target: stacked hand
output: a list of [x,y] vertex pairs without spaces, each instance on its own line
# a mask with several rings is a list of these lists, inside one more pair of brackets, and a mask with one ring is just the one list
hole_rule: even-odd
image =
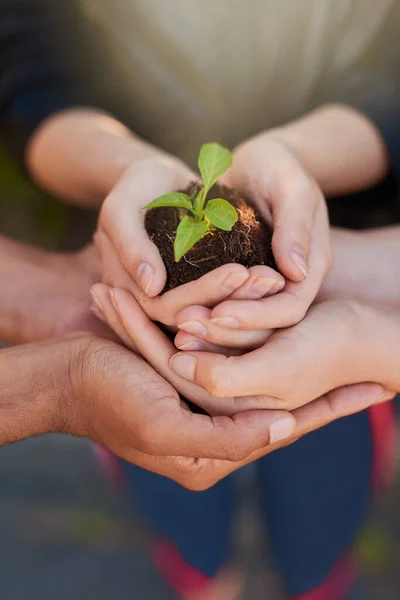
[[[99,284],[92,288],[93,297],[107,321],[128,347],[135,349],[180,393],[213,415],[234,415],[246,410],[281,408],[293,411],[296,418],[309,420],[305,431],[338,417],[364,408],[370,404],[370,395],[382,388],[374,382],[391,387],[392,382],[370,369],[374,360],[362,362],[354,339],[360,328],[365,333],[364,344],[370,344],[372,337],[370,324],[376,317],[372,310],[351,302],[315,305],[303,319],[318,293],[331,261],[328,223],[324,199],[315,182],[308,176],[292,153],[279,142],[261,137],[245,143],[234,154],[234,163],[224,182],[251,197],[265,218],[271,221],[274,227],[273,250],[281,275],[266,267],[259,266],[248,271],[239,265],[226,265],[194,282],[158,296],[165,283],[165,270],[157,249],[147,237],[140,208],[157,195],[185,187],[195,176],[174,159],[154,159],[144,164],[144,171],[136,167],[127,172],[121,182],[104,203],[97,239],[103,258],[103,279],[107,285]],[[177,354],[173,344],[151,321],[180,328],[174,342],[183,352]],[[386,390],[379,396],[379,400],[394,396]],[[289,435],[281,425],[280,438]],[[126,220],[128,204],[133,216]],[[154,177],[146,176],[146,169],[150,169]],[[118,239],[117,233],[122,228],[124,235]]]

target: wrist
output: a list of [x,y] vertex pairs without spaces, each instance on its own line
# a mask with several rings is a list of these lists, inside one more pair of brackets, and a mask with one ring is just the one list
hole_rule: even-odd
[[50,342],[20,346],[0,351],[0,379],[2,384],[0,388],[0,445],[46,433],[69,431],[69,425],[71,413],[71,394],[72,388],[70,384],[69,367],[72,348],[72,340],[55,340]]
[[2,237],[0,243],[0,280],[8,283],[0,287],[0,338],[14,344],[35,342],[62,335],[70,331],[91,329],[88,319],[91,314],[89,308],[90,304],[89,289],[99,278],[100,269],[98,255],[93,245],[77,253],[65,254],[45,252],[37,248],[25,246]]
[[359,369],[361,373],[360,381],[368,381],[378,383],[391,390],[400,392],[400,372],[399,368],[400,354],[400,310],[386,307],[355,303],[358,316],[358,328],[356,332],[357,338]]
[[375,303],[390,306],[400,306],[400,278],[399,245],[398,241],[399,226],[359,232],[343,230],[335,228],[331,228],[331,238],[333,253],[333,267],[323,282],[317,300],[355,300],[366,303]]
[[34,133],[27,148],[26,161],[28,169],[37,183],[55,195],[89,206],[98,207],[129,166],[136,161],[160,151],[140,139],[118,121],[109,115],[100,111],[82,108],[65,111],[52,116],[43,122]]
[[309,113],[287,124],[262,133],[254,139],[267,141],[272,140],[278,141],[294,154],[306,170],[316,181],[325,195],[334,196],[357,192],[377,184],[385,177],[390,167],[390,161],[385,143],[380,132],[375,125],[367,116],[350,106],[339,104],[328,104],[317,108]]

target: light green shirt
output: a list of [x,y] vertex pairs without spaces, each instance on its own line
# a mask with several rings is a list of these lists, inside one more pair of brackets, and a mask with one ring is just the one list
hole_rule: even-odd
[[88,17],[103,45],[120,69],[121,88],[110,93],[128,95],[130,106],[147,137],[190,162],[194,160],[200,145],[203,141],[217,140],[231,146],[257,132],[290,120],[321,102],[331,99],[347,88],[376,86],[376,78],[389,63],[397,69],[400,62],[398,38],[399,4],[396,0],[82,0]]

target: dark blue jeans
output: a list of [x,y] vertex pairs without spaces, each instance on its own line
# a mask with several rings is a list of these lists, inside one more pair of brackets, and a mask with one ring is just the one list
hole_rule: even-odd
[[[302,438],[294,444],[262,458],[255,464],[259,484],[265,526],[277,569],[282,577],[288,597],[309,600],[327,600],[326,586],[338,592],[329,592],[329,600],[346,600],[356,581],[345,564],[355,538],[369,509],[371,490],[371,475],[374,463],[373,429],[368,411],[335,422]],[[125,463],[124,467],[135,502],[153,532],[162,539],[171,541],[184,562],[206,576],[212,577],[230,558],[230,525],[235,502],[235,481],[232,475],[205,492],[192,492],[165,478]]]

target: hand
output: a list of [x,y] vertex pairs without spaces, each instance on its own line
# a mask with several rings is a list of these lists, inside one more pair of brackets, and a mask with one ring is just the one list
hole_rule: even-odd
[[272,222],[274,229],[272,248],[279,271],[287,280],[285,288],[280,294],[257,301],[226,301],[213,308],[210,316],[214,324],[232,329],[256,330],[291,326],[302,319],[316,296],[323,280],[330,267],[331,257],[328,216],[324,198],[317,184],[306,172],[294,154],[282,143],[273,139],[267,134],[263,134],[242,144],[234,153],[233,167],[227,174],[226,183],[243,192],[254,202],[264,218]]
[[[210,485],[218,479],[238,467],[295,440],[299,437],[336,419],[364,409],[374,403],[386,400],[393,397],[392,393],[375,384],[361,384],[336,390],[293,412],[296,424],[293,432],[293,424],[284,419],[270,429],[269,445],[258,450],[235,464],[223,464],[218,461],[208,462],[201,475],[207,478],[202,480],[201,487]],[[108,290],[105,285],[96,286],[107,312],[114,310],[116,315],[109,321],[119,320],[122,326],[132,337],[132,343],[146,354],[146,359],[152,362],[161,374],[173,380],[173,386],[177,385],[179,391],[186,393],[190,388],[182,389],[182,380],[170,371],[168,364],[174,351],[173,347],[154,324],[150,322],[133,298],[125,290],[113,290],[113,305],[109,296],[107,301]],[[269,414],[274,419],[276,411],[262,411],[257,409],[263,406],[263,399],[249,398],[246,403],[244,398],[235,398],[236,411],[253,409],[255,414],[264,419],[265,413]],[[232,410],[232,419],[241,418],[252,413],[246,412],[236,416]],[[182,430],[176,428],[176,423],[170,423],[171,430],[177,432]],[[118,376],[120,382],[126,382],[127,378]],[[194,439],[192,434],[188,432],[188,439]],[[196,400],[196,396],[191,395],[191,399]],[[218,417],[212,420],[218,423]],[[196,463],[200,467],[201,460]],[[158,435],[151,439],[158,439]]]
[[[102,279],[106,284],[123,288],[132,293],[150,318],[170,326],[175,325],[177,313],[191,305],[213,306],[228,297],[236,298],[232,294],[241,287],[246,292],[253,290],[252,297],[259,298],[268,292],[275,282],[282,282],[283,278],[268,267],[260,266],[249,270],[238,264],[225,265],[195,281],[158,296],[164,287],[166,280],[166,270],[158,250],[148,237],[144,225],[144,213],[141,208],[158,196],[173,190],[183,189],[192,181],[196,179],[196,175],[177,159],[154,151],[152,156],[146,156],[127,170],[122,178],[106,199],[102,208],[95,240],[102,256]],[[260,290],[260,280],[264,287]]]
[[58,336],[71,331],[85,330],[105,334],[111,330],[97,318],[90,309],[91,300],[89,292],[91,285],[100,279],[100,269],[98,255],[94,246],[90,246],[77,253],[66,254],[45,252],[36,248],[28,247],[5,238],[0,238],[0,278],[7,283],[1,287],[0,333],[2,338],[13,343],[31,342]]
[[324,280],[318,295],[318,300],[356,300],[360,302],[390,306],[399,306],[400,295],[399,226],[388,226],[383,228],[359,231],[351,231],[331,228],[331,237],[334,257],[332,269]]
[[305,319],[295,327],[275,332],[261,348],[241,356],[227,356],[206,352],[185,352],[176,354],[171,360],[170,365],[176,374],[202,387],[215,397],[236,396],[251,396],[262,397],[263,406],[293,410],[339,387],[360,382],[377,382],[392,390],[400,390],[400,383],[397,378],[400,334],[400,320],[397,312],[363,305],[353,302],[324,302],[311,308]]
[[[158,374],[143,360],[133,353],[114,343],[94,338],[75,338],[69,361],[70,384],[68,397],[72,398],[73,406],[64,411],[64,430],[77,435],[83,435],[104,445],[123,459],[172,479],[191,489],[204,489],[252,459],[254,453],[266,453],[270,447],[279,447],[278,439],[284,438],[284,431],[290,438],[295,428],[295,418],[283,411],[272,411],[248,410],[232,417],[211,417],[190,412],[173,387]],[[135,302],[127,293],[123,292],[130,299]]]
[[[355,300],[359,302],[392,306],[399,306],[400,290],[399,226],[390,226],[382,228],[360,231],[351,231],[331,227],[331,238],[333,253],[333,267],[323,281],[317,296],[317,301],[334,300]],[[245,331],[220,327],[212,321],[212,310],[196,306],[184,309],[177,316],[177,325],[180,330],[175,341],[177,348],[184,350],[204,350],[205,346],[215,352],[226,354],[237,354],[239,350],[248,350],[261,346],[273,331]]]

